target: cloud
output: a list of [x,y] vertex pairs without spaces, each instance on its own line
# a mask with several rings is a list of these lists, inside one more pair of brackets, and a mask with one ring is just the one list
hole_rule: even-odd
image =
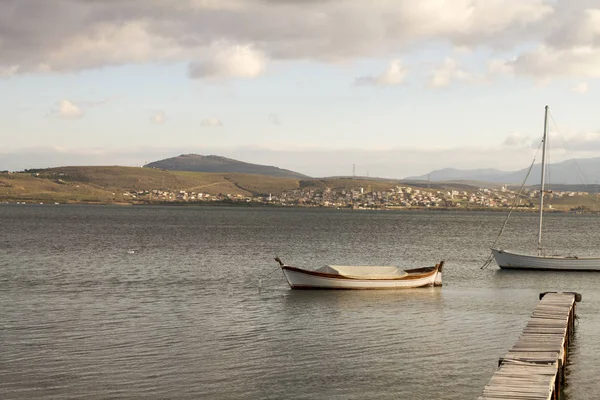
[[166,115],[164,111],[160,111],[160,110],[152,114],[151,118],[150,116],[150,121],[155,124],[163,124],[166,120]]
[[487,61],[487,73],[488,77],[493,77],[499,75],[510,75],[514,74],[514,68],[512,64],[514,60],[507,61],[507,60],[494,59]]
[[376,76],[370,76],[358,77],[355,81],[355,85],[365,85],[388,86],[401,84],[405,78],[408,73],[408,69],[402,65],[402,61],[398,59],[392,61],[388,69],[381,74]]
[[519,132],[515,132],[508,135],[503,142],[502,145],[510,147],[531,147],[532,142],[531,138]]
[[166,38],[153,32],[148,22],[144,21],[131,21],[123,22],[103,21],[89,27],[73,32],[71,36],[63,39],[63,42],[46,49],[45,57],[35,64],[26,66],[29,71],[46,73],[70,71],[76,71],[114,65],[139,64],[156,61],[168,62],[178,60],[181,56],[183,49],[174,42],[172,38]]
[[241,6],[243,2],[239,0],[190,0],[190,5],[192,9],[203,10],[238,10],[242,8]]
[[[14,75],[18,72],[20,66],[18,65],[12,65],[8,66],[0,66],[0,78],[9,78]],[[1,46],[1,41],[0,44]]]
[[568,147],[570,151],[600,151],[600,132],[585,132],[583,133],[579,133],[573,134],[556,144],[556,147],[562,148],[565,147],[564,143],[567,143]]
[[269,114],[269,121],[274,125],[279,126],[281,125],[281,121],[278,115],[276,114]]
[[598,3],[593,4],[589,1],[587,6],[584,0],[579,8],[575,7],[565,9],[566,13],[561,18],[557,29],[552,31],[547,41],[548,45],[558,48],[568,48],[576,46],[598,46],[600,43],[600,10]]
[[212,117],[204,119],[201,122],[201,126],[206,127],[222,127],[223,125],[222,121],[219,119],[215,117]]
[[56,103],[50,111],[50,114],[63,119],[77,119],[82,117],[85,113],[86,109],[104,106],[119,99],[115,97],[101,100],[78,100],[76,101],[64,99]]
[[109,98],[100,100],[79,100],[75,102],[81,107],[84,108],[93,108],[107,105],[114,102],[118,101],[121,97],[113,97]]
[[[195,79],[255,78],[266,72],[269,62],[306,60],[329,63],[412,53],[436,46],[495,54],[488,68],[496,74],[511,74],[537,79],[547,79],[565,76],[584,78],[600,77],[600,8],[597,0],[421,0],[382,0],[365,5],[363,0],[311,1],[289,0],[184,0],[173,4],[159,0],[100,0],[96,1],[66,0],[57,1],[21,0],[0,2],[0,76],[33,73],[57,73],[131,64],[156,63],[189,63],[188,75]],[[400,83],[405,79],[406,71],[401,64],[393,64],[383,74],[357,78],[356,84],[390,85]],[[469,73],[443,65],[434,74],[431,87],[443,87]],[[497,54],[511,54],[508,59],[498,59]]]
[[588,92],[589,88],[589,86],[587,82],[582,82],[570,88],[570,91],[576,93],[583,94]]
[[457,61],[449,57],[444,60],[442,65],[433,71],[429,84],[429,88],[441,88],[449,86],[454,81],[469,81],[473,79],[471,75],[462,69],[460,67]]
[[541,36],[536,45],[519,53],[509,60],[495,60],[496,69],[504,68],[504,72],[545,80],[560,77],[568,77],[593,78],[600,77],[600,9],[597,2],[589,1],[571,2],[560,0],[556,5],[554,16],[548,22],[545,34]]
[[555,8],[581,8],[566,0],[556,0],[558,5],[541,0],[427,0],[416,2],[412,0],[381,0],[366,6],[363,0],[330,1],[214,0],[180,0],[176,5],[160,0],[100,0],[96,1],[64,0],[53,2],[34,0],[0,1],[1,65],[20,65],[18,73],[39,73],[73,71],[117,65],[164,62],[190,62],[190,77],[255,77],[261,74],[268,60],[310,60],[324,62],[388,56],[400,51],[417,49],[428,43],[444,43],[459,47],[487,46],[493,48],[509,48],[526,40],[539,40],[548,36],[546,22],[556,15]]
[[579,46],[566,49],[558,48],[542,45],[534,50],[520,54],[514,61],[507,62],[507,66],[513,70],[515,74],[539,78],[553,78],[562,76],[581,77],[600,77],[600,47],[586,46]]
[[189,76],[192,78],[253,78],[263,74],[265,67],[265,56],[252,45],[247,45],[225,45],[216,51],[213,56],[204,61],[191,63],[189,66]]
[[61,100],[51,112],[54,115],[60,118],[65,119],[76,119],[81,118],[84,114],[80,107],[73,103],[67,100]]

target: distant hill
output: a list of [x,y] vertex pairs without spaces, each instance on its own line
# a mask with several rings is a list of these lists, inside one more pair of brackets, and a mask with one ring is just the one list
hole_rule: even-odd
[[194,154],[184,154],[179,156],[149,163],[143,166],[147,168],[156,168],[174,171],[207,172],[214,173],[233,173],[256,174],[274,177],[293,178],[309,178],[308,176],[292,171],[272,166],[268,166],[248,163],[215,155],[210,155],[206,156]]
[[[55,203],[132,204],[183,204],[178,195],[182,192],[200,193],[228,198],[241,196],[244,203],[246,197],[277,195],[286,192],[293,196],[305,196],[299,191],[334,192],[363,189],[367,193],[373,191],[387,191],[397,186],[409,186],[415,189],[447,192],[451,190],[464,190],[472,194],[484,185],[472,186],[462,183],[436,182],[427,181],[408,184],[397,180],[372,179],[361,177],[312,178],[304,179],[275,177],[253,174],[174,171],[152,168],[109,166],[67,166],[47,169],[34,169],[16,173],[0,173],[0,204],[4,202],[19,202],[51,204]],[[560,203],[555,199],[552,204],[567,209],[583,205],[597,211],[597,202],[591,201],[598,196],[577,196],[563,198]],[[598,193],[598,187],[577,187],[573,186],[560,189],[586,191],[594,194]],[[552,186],[552,190],[560,190],[557,186]]]
[[485,169],[463,170],[451,168],[443,168],[445,169],[435,170],[425,175],[405,178],[404,180],[409,181],[471,181],[494,182],[502,181],[503,177],[511,172],[506,172],[495,169]]
[[[495,169],[485,169],[463,170],[448,168],[433,171],[428,174],[414,177],[405,178],[406,181],[476,181],[503,184],[521,184],[526,175],[529,167],[516,171],[502,171]],[[547,177],[549,184],[565,184],[569,185],[586,184],[594,184],[600,181],[600,157],[595,158],[576,159],[548,165],[547,172]],[[527,185],[534,185],[539,184],[541,171],[541,164],[535,164],[526,182]]]
[[[66,166],[46,169],[32,169],[17,173],[0,173],[0,204],[4,201],[14,202],[19,201],[53,203],[134,203],[136,199],[123,193],[134,191],[165,191],[178,192],[182,190],[190,192],[200,192],[213,195],[226,194],[247,196],[276,195],[287,191],[302,190],[318,190],[329,189],[336,191],[364,188],[365,191],[381,191],[388,190],[400,184],[398,180],[368,179],[358,177],[316,178],[298,179],[251,174],[231,173],[215,173],[163,170],[165,169],[113,166]],[[446,189],[447,183],[416,184],[415,187]]]

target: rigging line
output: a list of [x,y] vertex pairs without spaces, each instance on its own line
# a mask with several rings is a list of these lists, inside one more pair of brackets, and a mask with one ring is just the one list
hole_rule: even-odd
[[[546,150],[545,162],[546,166],[545,171],[545,186],[544,188],[546,192],[550,192],[551,190],[552,183],[551,176],[551,167],[550,169],[551,161],[551,154],[552,153],[547,150],[550,149],[551,142],[551,138],[552,136],[547,134],[546,137],[546,142],[547,140],[546,146],[547,152]],[[542,190],[541,186],[540,185],[540,190]]]
[[[522,192],[534,165],[540,149],[543,143],[543,139],[538,146],[533,160],[523,181],[520,188],[518,193],[510,209],[508,214],[505,219],[496,239],[490,248],[495,248],[497,244],[500,239],[510,217],[512,213],[516,207],[518,202],[521,197]],[[490,252],[490,254],[480,269],[484,269],[490,264],[493,259],[493,252]]]
[[577,172],[579,176],[578,176],[582,183],[587,185],[587,180],[584,173],[580,166],[575,160],[575,158],[572,153],[564,137],[558,128],[558,126],[553,117],[550,111],[549,110],[550,117],[555,128],[560,137],[563,142],[563,146],[564,146],[571,161],[575,166],[576,168],[576,172]]
[[[592,193],[593,187],[591,183],[589,183],[583,170],[573,155],[564,137],[561,133],[556,122],[553,117],[549,109],[550,118],[553,124],[563,143],[564,148],[566,149],[569,160],[573,164],[575,165],[575,171],[581,183],[585,186],[590,186],[589,196],[594,204],[598,201],[598,196],[594,197]],[[596,182],[596,189],[598,192],[598,185]],[[584,189],[587,191],[587,188]]]
[[280,269],[278,266],[277,268],[267,272],[265,274],[259,275],[260,280],[261,279],[269,276],[280,270]]
[[564,137],[560,132],[558,128],[558,126],[554,119],[552,115],[550,115],[553,123],[563,142],[563,145],[567,151],[567,153],[570,159],[575,165],[579,174],[579,178],[581,179],[582,183],[587,184],[587,180],[585,179],[585,175],[579,165],[575,160],[575,158],[570,150],[566,141]]
[[264,274],[258,276],[258,280],[257,284],[259,292],[259,293],[263,290],[262,283],[262,279],[263,279],[270,276],[279,270],[280,270],[280,268],[276,268]]
[[[265,272],[265,273],[258,276],[259,280],[261,279],[269,276],[282,269],[278,266],[278,267],[274,269],[269,271],[269,270]],[[276,255],[275,261],[281,262],[277,260],[280,258]],[[274,253],[279,254],[279,252],[276,252]]]

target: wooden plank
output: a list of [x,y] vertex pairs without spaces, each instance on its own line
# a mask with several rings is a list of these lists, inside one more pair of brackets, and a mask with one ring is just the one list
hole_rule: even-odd
[[576,296],[576,293],[546,293],[535,308],[521,335],[515,344],[499,362],[499,367],[483,390],[480,400],[550,400],[554,392],[561,367],[564,363],[565,353],[565,344],[570,341],[572,318]]

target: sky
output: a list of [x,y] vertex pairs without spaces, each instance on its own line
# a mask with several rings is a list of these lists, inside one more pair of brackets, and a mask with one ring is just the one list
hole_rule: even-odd
[[277,166],[316,177],[353,174],[393,178],[421,175],[440,168],[495,168],[511,172],[529,166],[543,134],[544,106],[550,106],[551,161],[600,156],[600,0],[173,0],[0,0],[0,171],[75,165],[115,165],[134,166],[187,153],[225,156],[247,162]]

